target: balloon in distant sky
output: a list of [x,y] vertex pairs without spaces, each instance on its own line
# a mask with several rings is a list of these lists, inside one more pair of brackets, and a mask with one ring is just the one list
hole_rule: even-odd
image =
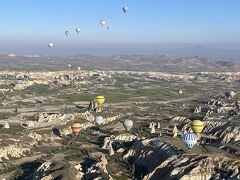
[[100,20],[100,24],[103,26],[107,23],[105,20]]
[[109,26],[106,28],[109,30],[112,28]]
[[53,47],[53,43],[48,43],[48,47],[51,48]]
[[78,33],[80,32],[80,28],[78,26],[76,29],[77,34]]
[[127,13],[128,9],[128,8],[129,7],[125,6],[121,9],[123,9],[124,13]]
[[70,64],[68,64],[68,67],[71,68],[73,66]]
[[68,36],[69,35],[69,31],[65,31],[65,35]]

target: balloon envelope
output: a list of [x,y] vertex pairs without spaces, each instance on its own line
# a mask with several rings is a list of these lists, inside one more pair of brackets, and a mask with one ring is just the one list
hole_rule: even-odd
[[121,9],[123,9],[124,13],[127,13],[128,9],[128,8],[129,7],[125,6]]
[[103,26],[107,23],[105,20],[100,20],[100,24]]
[[48,43],[48,47],[51,48],[53,47],[53,43]]
[[102,105],[105,101],[105,97],[103,96],[97,96],[96,98],[96,102],[98,105]]
[[229,94],[229,95],[232,99],[235,95],[235,92],[234,91],[230,91]]
[[68,36],[69,35],[69,31],[65,31],[65,35]]
[[123,124],[126,130],[129,131],[130,131],[133,126],[133,121],[128,119],[124,120],[124,123]]
[[16,79],[16,83],[19,84],[23,83],[24,79],[19,77],[19,78]]
[[80,32],[80,28],[78,26],[76,29],[77,34],[78,33]]
[[97,116],[95,119],[96,124],[100,126],[101,125],[103,124],[104,120],[102,116]]
[[199,120],[193,120],[191,124],[191,128],[196,135],[197,133],[197,135],[201,133],[204,127],[204,122],[203,122]]
[[182,139],[184,144],[186,145],[188,149],[192,149],[195,145],[197,142],[197,136],[193,133],[187,133],[185,134],[184,134]]
[[178,94],[180,95],[184,92],[182,90],[178,90]]
[[81,130],[81,124],[79,123],[73,123],[71,127],[72,130],[74,134],[79,134]]

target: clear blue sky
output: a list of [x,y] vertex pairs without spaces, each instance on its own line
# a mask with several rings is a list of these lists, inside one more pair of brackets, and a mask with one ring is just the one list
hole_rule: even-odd
[[[98,47],[115,45],[118,48],[131,44],[141,45],[154,44],[227,44],[240,44],[240,0],[4,0],[0,1],[0,51],[8,51],[12,50],[30,52],[30,49],[35,52],[39,49],[47,51],[46,44],[53,41],[55,46],[54,52],[61,49],[75,49],[74,52],[85,48],[90,48],[101,51]],[[99,25],[99,19],[106,19],[112,30],[109,31]],[[126,4],[129,8],[128,14],[124,14],[121,9]],[[82,29],[78,36],[73,30],[78,26]],[[70,30],[70,35],[67,39],[64,35],[65,30]]]

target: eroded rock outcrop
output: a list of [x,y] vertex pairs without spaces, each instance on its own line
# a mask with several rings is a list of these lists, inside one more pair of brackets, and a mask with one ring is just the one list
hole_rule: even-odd
[[94,164],[89,168],[85,174],[85,178],[88,179],[102,179],[104,177],[110,180],[114,180],[113,179],[109,173],[108,174],[107,168],[108,162],[105,156],[102,156],[99,162],[98,162]]
[[153,179],[157,179],[160,177],[164,179],[178,179],[185,180],[194,179],[198,180],[215,179],[240,179],[239,167],[240,169],[240,161],[236,161],[221,157],[217,156],[212,156],[192,154],[193,155],[184,154],[182,155],[170,157],[166,160],[159,164],[153,171],[146,175],[145,174],[144,180]]
[[18,144],[13,144],[15,145],[10,145],[0,148],[0,161],[1,163],[3,159],[8,160],[10,159],[8,158],[19,158],[23,156],[25,156],[27,155],[25,154],[30,152],[30,148],[24,147],[23,146]]
[[[64,161],[46,161],[48,162],[44,162],[36,171],[33,176],[33,179],[39,180],[37,179],[46,180],[50,180],[60,177],[63,179],[79,180],[83,179],[84,172],[83,174],[82,169],[82,168],[80,164],[72,165]],[[65,169],[64,170],[64,171],[61,170]]]
[[138,137],[132,134],[126,133],[125,134],[121,134],[116,136],[116,137],[113,138],[114,141],[119,141],[126,142],[135,141]]
[[204,154],[184,153],[184,151],[179,149],[174,146],[167,143],[163,142],[156,138],[157,139],[149,139],[140,141],[136,141],[133,145],[123,157],[128,159],[133,164],[135,172],[137,176],[136,178],[147,180],[150,179],[152,180],[157,179],[178,179],[185,180],[194,179],[198,180],[213,179],[240,179],[240,161],[227,158],[217,154],[214,155]]

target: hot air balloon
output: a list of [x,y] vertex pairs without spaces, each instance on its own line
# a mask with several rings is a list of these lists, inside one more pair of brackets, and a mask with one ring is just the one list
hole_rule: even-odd
[[109,26],[106,28],[109,30],[112,28]]
[[65,31],[65,35],[68,36],[69,35],[69,31]]
[[18,84],[22,84],[24,80],[22,77],[17,77],[16,82]]
[[70,64],[68,64],[68,67],[71,68],[73,66]]
[[76,122],[72,124],[71,128],[74,134],[76,134],[76,135],[80,133],[81,129],[81,124]]
[[197,136],[200,135],[200,134],[202,131],[204,127],[204,122],[203,122],[199,120],[193,120],[191,124],[191,128],[193,131]]
[[185,103],[181,103],[181,106],[184,107],[186,106]]
[[182,95],[183,91],[182,90],[178,90],[178,94],[181,95]]
[[48,43],[48,47],[51,48],[53,47],[53,43]]
[[80,32],[80,28],[78,26],[76,29],[77,34],[78,33]]
[[123,124],[126,130],[129,131],[132,129],[133,125],[133,121],[128,119],[124,120],[124,123]]
[[240,110],[240,100],[239,100],[235,102],[235,105],[238,110]]
[[127,13],[128,9],[127,5],[126,7],[125,5],[122,9],[124,13]]
[[197,142],[197,136],[193,133],[188,133],[184,134],[182,139],[184,144],[186,145],[189,150],[191,150]]
[[232,98],[235,96],[235,92],[234,91],[230,91],[229,93],[229,97]]
[[103,117],[101,116],[96,116],[95,121],[98,126],[102,125],[104,121]]
[[100,20],[100,24],[103,26],[107,23],[105,20]]
[[100,107],[105,101],[105,97],[103,96],[97,96],[96,98],[96,102]]

